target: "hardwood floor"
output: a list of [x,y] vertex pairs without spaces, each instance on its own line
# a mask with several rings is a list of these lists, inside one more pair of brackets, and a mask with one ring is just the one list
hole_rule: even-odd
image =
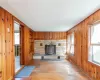
[[33,71],[30,76],[31,77],[25,78],[16,78],[13,80],[90,80],[84,73],[75,66],[68,61],[48,61],[40,60],[42,61],[38,60],[34,60],[32,61],[31,61],[29,65],[35,65],[36,67],[34,71],[33,69]]

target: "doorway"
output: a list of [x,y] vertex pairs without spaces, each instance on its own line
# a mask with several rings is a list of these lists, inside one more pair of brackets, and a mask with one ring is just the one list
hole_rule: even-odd
[[20,24],[18,22],[14,21],[14,42],[15,54],[15,73],[19,70],[21,70],[19,69],[23,66],[20,64]]

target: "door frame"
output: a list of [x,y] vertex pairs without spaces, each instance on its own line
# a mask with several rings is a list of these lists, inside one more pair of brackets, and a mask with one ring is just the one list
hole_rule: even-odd
[[[13,25],[14,23],[14,22],[18,22],[20,25],[20,64],[23,65],[24,65],[24,42],[23,44],[24,38],[24,27],[22,22],[21,24],[21,20],[20,22],[16,17],[13,17]],[[14,52],[14,54],[15,54],[15,53]]]

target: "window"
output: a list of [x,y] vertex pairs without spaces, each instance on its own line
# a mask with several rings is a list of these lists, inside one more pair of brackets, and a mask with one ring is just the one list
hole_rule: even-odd
[[70,52],[73,56],[74,52],[74,33],[72,33],[71,36],[71,43]]
[[15,43],[14,41],[15,45],[19,45],[20,43],[20,24],[18,22],[14,21],[14,39]]
[[67,53],[70,53],[70,34],[67,38]]
[[15,44],[18,45],[20,44],[20,40],[19,42],[20,38],[20,34],[18,33],[14,33],[14,38],[15,36],[14,40],[15,38]]
[[73,33],[69,35],[67,39],[67,53],[69,53],[73,55],[74,55],[74,33]]
[[89,41],[90,39],[90,45],[89,49],[90,47],[89,52],[89,60],[95,63],[100,64],[100,23],[99,23],[92,25],[90,28],[90,33],[89,31],[90,37]]

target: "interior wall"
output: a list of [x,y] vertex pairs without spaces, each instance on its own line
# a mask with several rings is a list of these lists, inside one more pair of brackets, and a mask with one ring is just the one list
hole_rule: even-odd
[[1,59],[2,55],[2,37],[1,39],[2,35],[2,26],[4,26],[2,19],[3,15],[2,11],[1,10],[0,8],[0,15],[1,13],[0,20],[0,27],[1,25],[0,32],[0,74],[2,71],[2,65],[1,67],[2,63],[2,57]]
[[[66,47],[66,32],[35,32],[33,33],[34,39],[34,53],[45,54],[45,44],[49,44],[51,41],[55,44],[57,45],[56,48],[58,50],[56,50],[59,55],[61,53],[59,52],[66,53],[66,51],[61,50]],[[63,44],[60,46],[58,46],[58,42],[59,43]],[[44,44],[42,45],[44,46],[40,46],[40,43]]]
[[[53,45],[56,45],[56,54],[63,55],[67,54],[66,53],[66,39],[62,40],[34,40],[34,53],[37,54],[35,53],[41,54],[45,54],[45,45],[50,45],[51,42]],[[42,45],[41,46],[41,44],[42,44]]]
[[33,31],[28,28],[29,27],[24,27],[24,42],[23,40],[24,44],[24,47],[23,45],[24,49],[24,63],[26,66],[29,62],[29,61],[33,59],[34,49],[34,44],[33,35]]
[[8,12],[1,8],[0,9],[0,35],[1,33],[0,41],[1,45],[0,43],[1,47],[0,45],[1,51],[0,55],[1,53],[1,59],[0,57],[1,61],[1,65],[0,63],[1,68],[2,80],[6,80],[11,79],[14,75],[14,53],[13,55],[14,51],[14,45],[13,47],[14,43],[13,36],[14,35],[13,22],[13,16]]
[[99,76],[100,72],[100,67],[88,61],[88,45],[89,47],[88,42],[88,38],[89,34],[88,36],[89,27],[91,26],[88,26],[96,21],[100,20],[100,10],[97,11],[93,14],[77,25],[66,33],[68,33],[68,35],[72,33],[73,31],[75,35],[74,34],[75,39],[75,43],[74,41],[75,45],[74,49],[75,47],[74,55],[73,56],[69,54],[69,60],[70,60],[76,64],[78,65],[76,66],[78,66],[83,70],[92,78],[94,79],[92,80],[100,80],[100,74]]
[[33,44],[34,46],[33,41],[34,43],[33,35],[33,31],[27,26],[22,22],[16,18],[11,14],[2,8],[0,6],[0,73],[1,77],[0,78],[3,78],[0,80],[12,80],[13,76],[14,78],[15,72],[15,60],[14,56],[15,58],[14,49],[14,22],[15,20],[19,22],[21,26],[22,24],[23,28],[21,28],[22,33],[21,36],[21,53],[22,53],[21,55],[22,59],[20,60],[24,60],[22,62],[22,64],[28,64],[28,62],[32,59],[32,55],[34,50],[32,49],[34,49],[33,46],[34,48]]
[[34,32],[34,40],[57,40],[66,39],[66,32]]

